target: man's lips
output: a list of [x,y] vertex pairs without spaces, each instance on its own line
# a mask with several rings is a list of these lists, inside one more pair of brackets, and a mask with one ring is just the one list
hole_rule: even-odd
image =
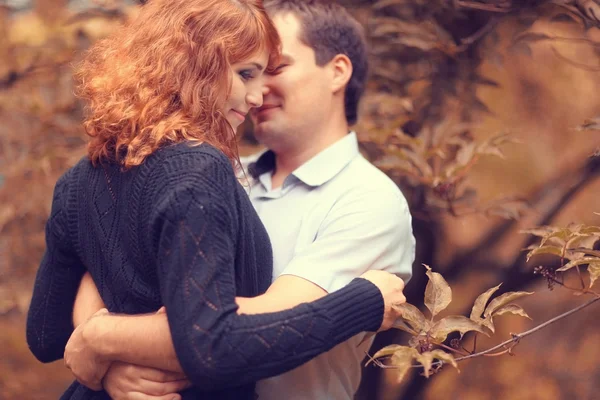
[[280,107],[279,105],[264,105],[254,110],[253,113],[255,116],[261,115],[269,111]]

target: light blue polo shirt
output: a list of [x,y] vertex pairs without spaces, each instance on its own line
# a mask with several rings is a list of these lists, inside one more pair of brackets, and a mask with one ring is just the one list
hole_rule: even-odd
[[[383,173],[366,160],[359,152],[356,134],[352,132],[319,153],[288,176],[280,188],[272,189],[271,180],[275,157],[271,150],[242,161],[247,167],[251,182],[248,186],[249,196],[271,239],[274,259],[274,279],[285,274],[299,276],[312,282],[329,292],[339,289],[369,269],[385,270],[397,274],[406,281],[410,278],[415,254],[415,240],[412,232],[411,217],[406,200],[396,185]],[[361,374],[361,362],[373,340],[368,341],[358,346],[365,334],[360,334],[300,367],[281,375],[258,382],[257,391],[261,400],[280,400],[321,399],[352,400],[360,382]]]

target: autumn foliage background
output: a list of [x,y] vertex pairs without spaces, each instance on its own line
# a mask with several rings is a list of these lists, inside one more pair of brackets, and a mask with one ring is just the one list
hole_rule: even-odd
[[[442,274],[453,288],[453,301],[445,313],[467,316],[477,295],[503,281],[500,292],[523,290],[536,292],[519,302],[534,321],[506,315],[497,321],[497,335],[478,344],[490,346],[580,304],[584,300],[558,288],[550,292],[546,280],[532,273],[535,266],[557,264],[550,256],[526,262],[524,249],[533,239],[518,231],[540,225],[600,224],[598,201],[600,162],[600,119],[600,7],[596,1],[486,0],[482,1],[436,0],[344,0],[369,31],[372,54],[372,75],[357,128],[364,153],[399,183],[410,202],[418,245],[414,277],[407,287],[408,302],[421,307],[427,279],[423,262]],[[43,227],[49,212],[52,190],[57,178],[83,155],[86,139],[81,127],[82,105],[74,98],[70,67],[89,45],[136,12],[136,8],[116,1],[85,4],[63,0],[37,0],[21,11],[0,4],[0,399],[56,399],[72,379],[60,362],[43,366],[32,357],[25,342],[24,323],[35,272],[44,248]],[[448,367],[426,381],[416,370],[399,385],[393,372],[367,366],[358,399],[594,399],[600,388],[600,327],[597,304],[574,315],[527,338],[514,349],[515,356],[473,359],[460,364],[460,374]],[[407,343],[408,336],[394,329],[378,336],[373,351],[391,343]],[[248,126],[241,142],[243,153],[257,149]]]

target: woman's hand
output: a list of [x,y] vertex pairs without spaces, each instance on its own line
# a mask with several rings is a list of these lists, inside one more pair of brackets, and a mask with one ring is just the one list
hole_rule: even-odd
[[400,312],[396,307],[406,302],[406,299],[403,293],[404,287],[404,281],[395,275],[381,270],[370,270],[361,275],[361,278],[368,280],[377,286],[381,292],[384,302],[384,316],[379,331],[384,331],[391,328],[397,319],[401,316]]

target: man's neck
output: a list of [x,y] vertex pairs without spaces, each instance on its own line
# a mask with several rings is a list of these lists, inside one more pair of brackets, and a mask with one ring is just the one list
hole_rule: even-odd
[[314,136],[312,137],[317,138],[310,141],[307,146],[300,149],[293,149],[283,152],[276,152],[275,169],[271,181],[272,188],[277,188],[282,185],[287,176],[318,154],[344,137],[349,131],[348,125],[346,124],[338,127],[335,131],[331,130]]

